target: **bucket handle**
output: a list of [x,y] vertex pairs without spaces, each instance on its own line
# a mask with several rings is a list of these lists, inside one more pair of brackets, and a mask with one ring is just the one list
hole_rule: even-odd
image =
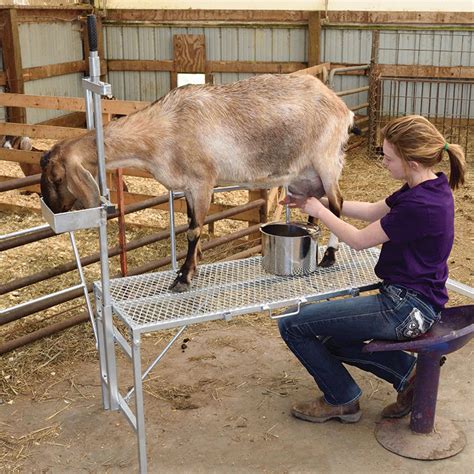
[[272,308],[267,304],[263,305],[262,308],[263,311],[269,311],[270,318],[273,319],[278,319],[286,317],[293,316],[299,314],[301,307],[301,305],[307,303],[307,299],[303,297],[298,301],[297,305],[297,309],[295,311],[288,313],[284,313],[276,315],[272,315]]

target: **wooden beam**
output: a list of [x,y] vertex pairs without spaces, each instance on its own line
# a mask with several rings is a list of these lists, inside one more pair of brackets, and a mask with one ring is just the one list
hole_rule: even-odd
[[6,73],[4,72],[0,72],[0,86],[5,86],[7,84],[7,80]]
[[93,6],[82,4],[80,5],[69,5],[65,7],[31,6],[24,6],[26,7],[17,6],[18,16],[18,21],[21,23],[40,23],[63,22],[68,22],[77,21],[81,16],[92,12]]
[[[312,12],[308,11],[278,10],[212,10],[140,10],[108,9],[103,23],[122,23],[187,24],[191,23],[208,24],[276,24],[307,25]],[[474,22],[474,11],[463,12],[377,11],[348,11],[330,11],[325,19],[325,27],[337,24],[363,24],[368,25],[385,24],[443,25],[461,25],[472,26]]]
[[43,152],[28,151],[20,150],[15,150],[0,148],[0,160],[12,162],[22,163],[29,164],[38,164]]
[[84,112],[74,112],[57,117],[56,117],[37,123],[40,125],[49,125],[67,127],[82,128],[86,128],[86,116]]
[[85,60],[79,60],[68,62],[28,68],[23,69],[23,77],[24,81],[29,81],[41,79],[75,73],[84,73],[88,68]]
[[77,137],[84,135],[87,131],[82,129],[42,125],[30,125],[15,123],[10,123],[0,122],[0,135],[27,136],[31,138],[44,138],[61,140],[63,139]]
[[327,62],[328,63],[323,63],[307,68],[299,70],[290,74],[295,75],[303,75],[307,74],[315,76],[321,76],[321,80],[326,83],[328,76],[329,71],[331,67],[331,63]]
[[155,71],[170,72],[174,70],[174,65],[173,60],[107,60],[107,67],[108,71]]
[[414,11],[410,12],[404,11],[347,11],[332,11],[328,12],[327,22],[325,23],[325,27],[329,27],[336,24],[355,24],[378,25],[405,25],[409,24],[418,25],[461,25],[472,26],[474,23],[474,11],[462,12],[426,12]]
[[220,23],[275,23],[306,24],[308,17],[308,11],[274,10],[211,10],[189,9],[169,10],[155,9],[157,10],[121,9],[108,9],[103,23],[114,22],[142,22],[165,23],[219,22]]
[[321,13],[318,11],[314,11],[309,13],[308,28],[308,67],[314,66],[320,64],[320,58],[321,24]]
[[[41,108],[53,110],[61,110],[81,112],[85,112],[85,102],[83,98],[62,97],[4,93],[0,95],[0,106],[9,106],[14,104],[24,107],[37,108]],[[127,115],[150,105],[150,102],[144,101],[101,100],[102,113],[113,114]]]
[[279,74],[291,73],[307,67],[307,63],[297,62],[266,62],[244,61],[208,61],[207,63],[209,71],[212,73],[220,72],[265,73],[281,73]]
[[[206,61],[206,68],[207,73],[226,72],[261,73],[290,73],[307,67],[307,63],[299,62],[272,62],[240,61]],[[169,60],[158,61],[152,60],[107,60],[108,67],[108,71],[121,71],[125,70],[132,71],[152,71],[175,72],[173,61]]]
[[448,79],[474,79],[474,66],[461,66],[449,67],[420,65],[396,65],[378,64],[378,67],[382,76],[391,77],[402,77],[417,78],[421,79],[425,78]]
[[[2,11],[3,17],[2,19],[4,24],[3,35],[3,51],[4,69],[6,73],[7,85],[9,92],[18,93],[24,93],[24,84],[22,72],[22,63],[20,43],[17,16],[17,10],[13,8]],[[21,123],[26,122],[26,112],[25,108],[11,106],[7,108],[7,116],[9,121]]]

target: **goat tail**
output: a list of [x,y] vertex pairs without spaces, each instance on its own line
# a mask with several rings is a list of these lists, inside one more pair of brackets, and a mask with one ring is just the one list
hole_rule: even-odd
[[355,115],[353,111],[350,111],[349,120],[349,128],[348,126],[349,133],[360,136],[362,134],[362,130],[355,124]]

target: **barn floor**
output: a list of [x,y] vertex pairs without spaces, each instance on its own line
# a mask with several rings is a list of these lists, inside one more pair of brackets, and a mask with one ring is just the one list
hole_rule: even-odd
[[[316,425],[291,418],[291,403],[319,395],[311,379],[289,352],[281,340],[274,322],[264,314],[238,317],[230,322],[211,322],[190,327],[150,375],[144,387],[149,472],[321,472],[326,473],[361,472],[432,472],[471,473],[474,456],[474,341],[450,356],[442,370],[437,413],[456,422],[466,435],[467,445],[463,452],[451,459],[429,462],[409,460],[390,453],[378,444],[373,433],[381,409],[396,397],[390,385],[356,369],[351,369],[364,392],[362,400],[363,416],[359,424],[345,425],[334,421]],[[138,472],[136,434],[121,414],[102,410],[97,357],[90,326],[84,324],[0,356],[0,472],[74,473],[79,472]],[[456,239],[450,262],[450,277],[474,287],[473,259],[474,163],[469,159],[467,184],[456,192]],[[381,198],[398,187],[375,162],[366,158],[363,149],[350,153],[342,178],[341,188],[346,199],[372,201]],[[58,237],[50,247],[40,243],[9,251],[0,262],[2,281],[8,281],[71,258],[69,240]],[[37,206],[37,197],[8,192],[1,196],[0,225],[7,232],[43,223],[37,214],[17,210],[11,205]],[[70,317],[82,309],[82,301],[58,314],[46,311],[0,329],[0,339],[16,337],[60,319]],[[171,333],[161,332],[145,337],[142,347],[144,361],[151,361],[171,337]],[[131,381],[129,363],[119,355],[121,391],[125,392]],[[168,254],[168,246],[138,251],[141,261]],[[86,233],[78,245],[87,254],[97,242],[95,236]],[[0,299],[4,307],[21,301],[24,292],[14,292]],[[72,283],[65,280],[46,280],[44,284],[53,291]],[[450,305],[473,303],[466,298],[452,293]],[[206,260],[223,258],[219,251],[215,255],[205,254]],[[92,268],[87,277],[97,279],[97,273]],[[190,338],[185,349],[181,349],[184,338]],[[227,232],[223,222],[217,232]]]
[[[329,472],[333,473],[352,472],[433,472],[470,473],[474,456],[474,409],[472,343],[449,357],[443,368],[438,400],[438,414],[454,421],[465,432],[468,442],[463,452],[450,459],[429,462],[406,459],[388,452],[377,443],[373,433],[381,408],[395,398],[393,389],[388,384],[358,370],[352,371],[364,392],[362,399],[363,417],[359,423],[350,426],[333,420],[321,425],[295,420],[288,412],[293,401],[310,398],[319,394],[310,378],[286,349],[274,324],[264,316],[247,316],[229,323],[215,322],[196,327],[180,336],[190,338],[184,351],[179,340],[153,372],[145,386],[145,411],[149,472]],[[83,361],[78,356],[64,371],[51,372],[48,379],[31,387],[31,394],[17,396],[0,409],[1,441],[17,456],[4,459],[4,472],[138,472],[136,435],[121,414],[102,410],[97,363],[94,359]],[[165,341],[155,335],[144,339],[144,356],[150,361]],[[124,389],[130,379],[128,363],[121,358],[121,378]]]

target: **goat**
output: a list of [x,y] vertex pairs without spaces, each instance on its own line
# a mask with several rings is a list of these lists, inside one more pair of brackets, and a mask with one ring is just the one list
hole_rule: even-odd
[[[125,167],[144,169],[169,190],[184,190],[189,223],[187,257],[170,288],[174,291],[188,290],[197,265],[200,235],[214,187],[235,184],[254,189],[288,185],[291,193],[318,197],[327,196],[331,211],[339,217],[342,205],[342,198],[338,183],[344,160],[344,147],[355,116],[336,94],[313,76],[261,75],[224,85],[189,85],[175,89],[146,108],[107,124],[104,128],[104,139],[106,167],[110,169]],[[66,140],[56,145],[41,158],[42,173],[41,188],[44,200],[55,213],[74,209],[98,206],[100,195],[96,181],[97,169],[95,134],[92,130],[81,137]],[[333,237],[320,265],[327,266],[334,264],[338,238]]]
[[[0,147],[8,149],[13,149],[27,151],[32,151],[33,147],[32,143],[29,137],[23,136],[0,136]],[[41,171],[39,164],[22,163],[18,163],[23,172],[25,176],[28,176],[40,173]]]

